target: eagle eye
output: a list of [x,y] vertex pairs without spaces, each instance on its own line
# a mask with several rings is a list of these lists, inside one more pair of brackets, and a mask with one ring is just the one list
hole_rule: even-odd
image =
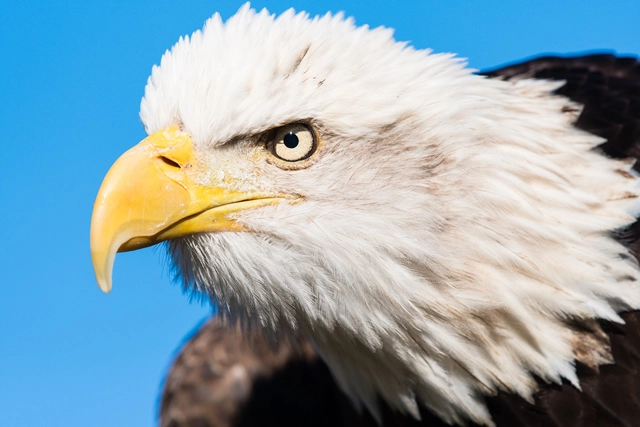
[[274,155],[280,159],[289,162],[297,162],[309,158],[315,152],[317,144],[315,132],[309,126],[299,123],[285,125],[276,129],[273,138],[268,145],[269,151]]

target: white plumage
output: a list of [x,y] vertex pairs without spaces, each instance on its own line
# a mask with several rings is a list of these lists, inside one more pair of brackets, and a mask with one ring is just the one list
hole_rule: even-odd
[[[343,390],[375,414],[377,394],[395,408],[418,416],[417,401],[449,422],[472,421],[492,425],[483,397],[504,389],[530,399],[537,386],[532,375],[554,383],[566,378],[579,388],[574,360],[594,366],[611,361],[607,339],[593,319],[620,321],[619,311],[640,308],[639,269],[626,250],[609,233],[634,222],[638,179],[630,173],[631,163],[606,158],[592,149],[603,141],[571,126],[580,107],[551,93],[559,84],[529,80],[506,82],[477,76],[455,57],[412,48],[393,40],[391,29],[359,27],[341,15],[313,18],[289,11],[276,18],[265,11],[257,13],[246,6],[224,24],[216,14],[201,31],[179,41],[154,69],[141,105],[141,117],[149,134],[176,124],[193,139],[198,161],[187,174],[199,184],[283,194],[295,201],[238,212],[235,219],[252,231],[195,234],[170,241],[169,250],[185,285],[212,296],[224,313],[245,323],[263,326],[275,335],[301,335],[310,340],[331,369]],[[286,165],[271,158],[261,138],[267,130],[298,121],[312,126],[320,137],[316,154],[300,164]]]

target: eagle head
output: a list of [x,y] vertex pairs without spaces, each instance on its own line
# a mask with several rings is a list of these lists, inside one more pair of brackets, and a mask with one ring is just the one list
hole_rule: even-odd
[[565,378],[579,386],[574,367],[576,359],[595,366],[610,360],[608,344],[595,319],[620,320],[619,311],[640,306],[639,273],[626,248],[610,237],[611,231],[631,224],[638,183],[629,162],[611,160],[592,150],[603,140],[572,127],[578,107],[551,93],[559,84],[529,80],[506,82],[478,76],[452,55],[414,49],[393,39],[391,29],[359,27],[339,14],[312,18],[290,10],[277,17],[245,7],[224,23],[217,14],[190,37],[181,38],[152,71],[141,106],[141,117],[149,136],[118,159],[104,179],[92,217],[91,249],[99,287],[108,292],[115,253],[168,241],[168,250],[184,286],[211,296],[223,314],[277,336],[303,336],[314,345],[344,391],[375,414],[379,397],[396,409],[417,415],[420,402],[448,421],[492,424],[482,397],[504,389],[530,399],[537,386],[533,376],[558,382]]

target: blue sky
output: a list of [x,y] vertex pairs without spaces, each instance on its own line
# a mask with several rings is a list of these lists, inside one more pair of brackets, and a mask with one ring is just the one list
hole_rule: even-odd
[[[0,225],[2,229],[0,304],[0,426],[153,426],[162,379],[180,343],[210,312],[210,308],[188,300],[177,286],[171,284],[163,251],[152,248],[117,256],[114,274],[114,289],[110,295],[101,294],[94,280],[89,251],[89,227],[92,204],[104,174],[116,157],[145,136],[138,115],[139,102],[152,65],[181,36],[195,31],[215,10],[228,19],[243,3],[231,1],[70,1],[46,2],[3,0],[0,5],[0,119],[3,160],[0,169]],[[385,2],[375,1],[254,1],[253,6],[279,13],[291,6],[315,14],[343,10],[360,24],[395,27],[398,40],[409,40],[415,47],[460,53],[476,68],[489,67],[542,52],[567,52],[609,48],[622,53],[640,54],[640,2],[635,0],[513,1],[445,1]]]

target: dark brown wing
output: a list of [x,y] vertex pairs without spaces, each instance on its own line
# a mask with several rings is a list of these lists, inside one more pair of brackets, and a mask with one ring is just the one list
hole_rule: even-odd
[[[237,328],[224,325],[220,319],[211,319],[185,346],[176,360],[166,380],[161,406],[161,427],[337,426],[378,427],[377,423],[366,412],[361,415],[338,389],[327,368],[304,343],[286,343],[274,348],[257,334],[245,335]],[[625,326],[602,323],[610,338],[615,364],[600,367],[599,373],[579,364],[577,368],[583,390],[579,391],[569,384],[549,385],[542,382],[533,405],[516,396],[503,393],[486,399],[496,425],[500,427],[591,427],[612,426],[640,427],[640,312],[624,313]],[[571,57],[544,57],[482,73],[493,78],[538,78],[567,81],[557,92],[585,105],[576,125],[580,128],[609,139],[600,147],[607,155],[618,158],[640,158],[640,65],[636,58],[620,58],[610,54]],[[428,426],[437,427],[446,425],[424,409],[422,422],[394,413],[382,403],[383,425],[390,427]],[[638,233],[640,227],[637,223],[617,236],[638,252]]]
[[578,362],[577,370],[582,392],[565,382],[561,385],[550,385],[539,381],[540,389],[535,396],[535,405],[527,403],[520,397],[503,393],[488,399],[488,406],[497,426],[549,427],[640,427],[640,315],[638,311],[622,315],[626,325],[615,325],[603,322],[603,329],[609,334],[615,364],[601,366],[598,373]]
[[[235,326],[228,325],[220,318],[214,317],[202,326],[195,336],[188,341],[177,357],[166,380],[161,402],[160,427],[254,427],[261,426],[302,427],[381,427],[367,412],[360,413],[352,406],[351,402],[337,387],[327,367],[316,355],[309,345],[301,342],[273,344],[268,342],[258,333],[247,333]],[[385,427],[418,426],[442,427],[447,426],[425,410],[422,422],[394,413],[383,405],[382,409]]]
[[160,423],[162,427],[206,427],[277,426],[281,427],[306,426],[358,426],[358,415],[344,395],[339,392],[326,365],[320,361],[309,345],[301,342],[290,342],[273,345],[257,332],[248,334],[216,317],[209,320],[183,348],[174,363],[166,380],[161,403]]

